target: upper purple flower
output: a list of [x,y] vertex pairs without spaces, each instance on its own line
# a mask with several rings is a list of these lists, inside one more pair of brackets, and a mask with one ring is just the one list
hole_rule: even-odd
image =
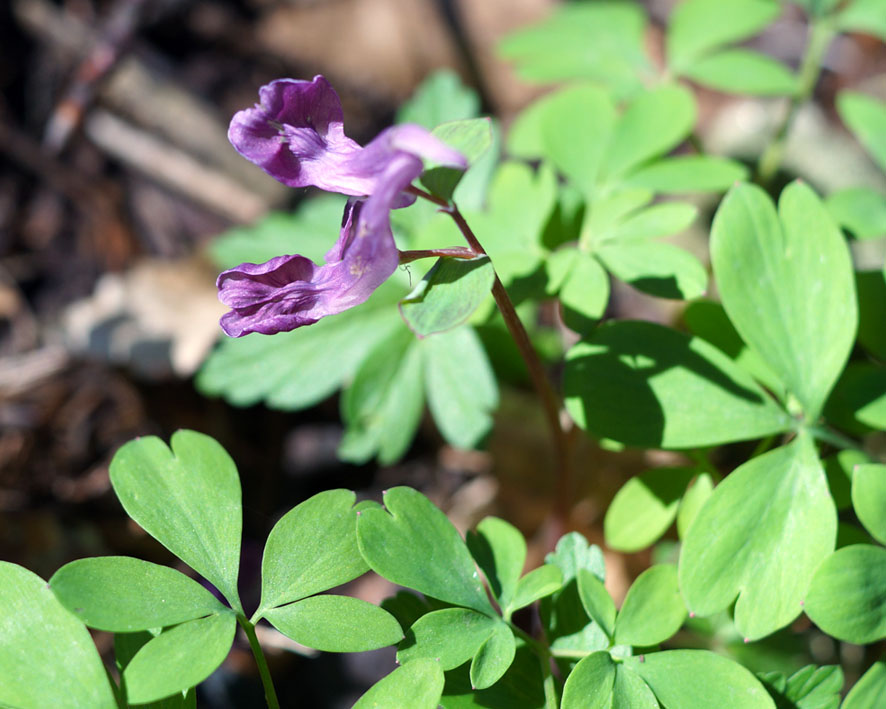
[[253,108],[240,111],[233,117],[229,130],[229,139],[237,151],[279,181],[291,187],[315,186],[325,190],[355,196],[372,195],[388,161],[400,152],[440,163],[464,168],[467,164],[463,156],[417,125],[401,125],[385,130],[364,148],[344,135],[341,104],[337,94],[325,78],[319,75],[311,81],[284,79],[274,81],[259,89],[260,103]]

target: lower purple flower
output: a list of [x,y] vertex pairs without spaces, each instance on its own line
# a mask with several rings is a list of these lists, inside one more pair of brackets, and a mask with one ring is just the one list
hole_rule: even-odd
[[399,262],[399,256],[390,227],[390,209],[401,201],[402,190],[423,170],[421,160],[403,152],[389,162],[376,192],[366,200],[351,199],[347,204],[339,239],[326,256],[326,264],[320,267],[301,255],[287,255],[276,257],[263,264],[244,263],[219,275],[217,283],[220,300],[233,309],[221,318],[220,325],[228,336],[238,337],[251,333],[273,334],[312,324],[323,317],[341,312],[364,302],[395,270]]

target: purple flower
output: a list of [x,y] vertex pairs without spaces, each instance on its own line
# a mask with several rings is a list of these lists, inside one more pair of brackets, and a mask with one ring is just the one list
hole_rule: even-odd
[[401,192],[421,171],[421,160],[403,153],[389,162],[378,190],[366,200],[352,199],[347,203],[339,239],[325,257],[327,263],[321,267],[301,255],[280,256],[260,265],[247,263],[221,273],[217,282],[220,300],[233,309],[222,317],[221,325],[227,336],[238,337],[254,332],[272,334],[311,324],[323,317],[344,311],[365,301],[395,270],[399,262],[399,255],[391,231],[389,215],[392,205],[399,199]]
[[235,114],[228,134],[233,145],[243,155],[283,183],[297,188],[311,185],[357,197],[368,194],[368,198],[348,200],[339,239],[326,256],[326,264],[320,267],[301,255],[282,255],[262,264],[246,263],[220,274],[217,283],[220,301],[232,308],[220,321],[227,335],[237,337],[253,332],[272,334],[301,327],[364,302],[395,270],[400,259],[391,231],[389,210],[409,205],[416,197],[403,191],[423,172],[422,158],[462,168],[467,167],[464,157],[419,126],[405,124],[386,129],[364,148],[343,135],[341,103],[333,89],[321,75],[308,82],[281,78],[260,89],[261,104]]
[[253,108],[237,112],[230,123],[229,139],[237,151],[279,181],[291,187],[315,186],[328,191],[357,196],[372,194],[390,159],[401,151],[442,164],[465,168],[465,158],[417,125],[401,125],[385,130],[364,148],[343,134],[341,101],[326,79],[318,74],[312,81],[284,79],[274,81],[260,88],[260,103]]

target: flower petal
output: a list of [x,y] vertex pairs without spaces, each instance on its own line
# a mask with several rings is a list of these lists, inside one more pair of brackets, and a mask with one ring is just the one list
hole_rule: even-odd
[[322,189],[352,195],[369,194],[373,182],[365,176],[354,173],[347,168],[349,158],[363,150],[359,145],[344,135],[340,100],[328,81],[318,74],[312,81],[284,79],[274,81],[260,88],[260,103],[253,108],[238,112],[231,121],[228,136],[237,151],[280,182],[293,187],[317,186]]

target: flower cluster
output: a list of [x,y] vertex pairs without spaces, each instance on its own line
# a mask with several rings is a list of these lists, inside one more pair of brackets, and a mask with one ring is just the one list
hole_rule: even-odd
[[313,186],[351,196],[346,206],[339,239],[325,257],[326,264],[319,266],[301,255],[282,255],[262,264],[246,263],[221,273],[217,282],[220,300],[232,309],[220,319],[225,333],[235,338],[252,332],[271,334],[300,327],[360,304],[395,271],[400,259],[390,227],[390,210],[411,204],[415,197],[403,191],[423,172],[423,159],[465,169],[465,158],[418,125],[400,125],[385,130],[363,148],[344,134],[340,100],[330,84],[319,74],[311,81],[280,79],[260,88],[260,103],[233,116],[228,137],[237,151],[279,181],[291,187]]

